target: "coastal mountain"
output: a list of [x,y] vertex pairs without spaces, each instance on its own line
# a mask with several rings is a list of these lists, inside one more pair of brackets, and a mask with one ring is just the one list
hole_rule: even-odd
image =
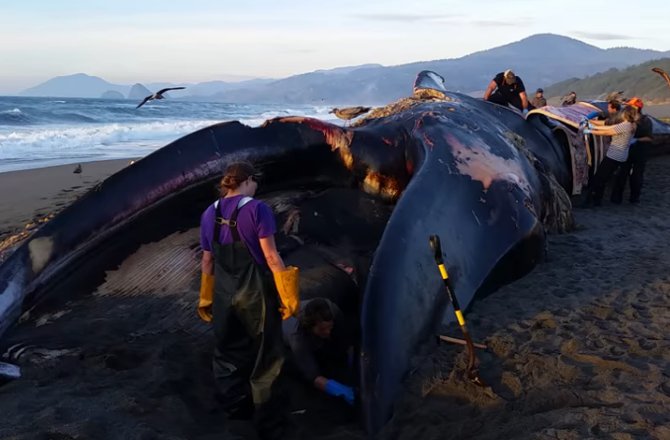
[[615,68],[583,78],[570,78],[545,88],[545,96],[550,98],[563,96],[570,91],[575,91],[580,99],[602,99],[609,93],[615,91],[624,91],[626,96],[638,96],[651,103],[656,102],[667,102],[670,98],[670,87],[659,75],[651,71],[651,67],[659,67],[670,73],[670,57],[647,62],[621,70]]
[[[156,83],[128,85],[113,84],[101,78],[81,73],[56,77],[21,92],[19,96],[69,97],[92,98],[99,98],[108,92],[117,92],[129,99],[141,99],[157,90],[164,88],[185,85],[190,92],[186,96],[198,98],[210,98],[216,94],[244,87],[253,87],[274,81],[270,79],[253,79],[236,82],[214,81],[194,84],[157,82]],[[139,90],[137,86],[141,86],[142,93],[136,94],[132,89]]]
[[117,91],[111,90],[109,90],[105,92],[99,97],[102,99],[125,99],[125,96],[121,93]]
[[129,86],[122,86],[110,83],[101,78],[81,73],[76,74],[56,77],[43,83],[23,91],[20,95],[25,96],[70,97],[98,98],[104,93],[110,91],[116,91],[127,97]]
[[153,93],[149,89],[140,83],[137,83],[133,85],[128,93],[128,99],[141,100],[150,95]]
[[[613,68],[620,69],[651,60],[670,56],[670,52],[627,48],[602,49],[568,37],[551,34],[538,34],[518,41],[458,58],[416,62],[394,66],[370,64],[309,72],[277,80],[252,80],[236,82],[214,81],[195,84],[182,84],[188,87],[178,99],[208,99],[236,103],[376,104],[388,102],[410,94],[412,84],[417,73],[422,70],[433,70],[445,77],[448,89],[468,93],[481,93],[496,73],[511,68],[521,77],[529,90],[550,85],[571,78],[580,78]],[[71,76],[55,78],[21,93],[30,96],[64,96],[97,97],[107,90],[117,90],[127,96],[130,86],[113,85],[99,78],[79,74]],[[150,90],[171,86],[175,84],[146,84]],[[85,81],[86,87],[76,85]]]
[[420,62],[388,67],[362,67],[337,76],[316,72],[294,76],[251,89],[241,89],[227,93],[225,99],[230,102],[283,102],[310,103],[329,102],[350,104],[357,103],[368,103],[372,104],[388,102],[409,94],[416,73],[426,69],[436,71],[444,77],[449,89],[466,93],[484,90],[495,74],[509,68],[513,69],[524,81],[528,89],[546,86],[573,77],[581,77],[612,68],[621,68],[670,55],[666,52],[628,48],[602,49],[571,38],[550,34],[538,34],[513,43],[478,52],[459,58]]

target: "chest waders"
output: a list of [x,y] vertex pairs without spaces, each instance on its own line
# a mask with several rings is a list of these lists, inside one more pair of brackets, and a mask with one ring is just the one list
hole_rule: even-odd
[[[240,237],[237,227],[238,212],[251,198],[244,197],[238,204],[229,219],[222,218],[221,201],[217,203],[212,247],[215,265],[215,285],[212,309],[215,344],[213,360],[213,372],[217,388],[226,406],[233,407],[248,399],[250,393],[256,409],[265,405],[270,399],[272,390],[284,362],[278,294],[270,271],[257,263]],[[218,241],[221,226],[229,228],[233,237],[233,243],[220,245]]]

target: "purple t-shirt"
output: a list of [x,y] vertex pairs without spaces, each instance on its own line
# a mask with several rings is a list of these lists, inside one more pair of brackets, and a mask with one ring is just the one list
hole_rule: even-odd
[[[268,237],[276,233],[276,226],[273,212],[268,205],[253,198],[238,211],[237,229],[241,239],[245,244],[256,262],[261,265],[267,266],[265,258],[260,245],[259,239]],[[202,250],[212,252],[215,212],[214,203],[204,211],[201,217],[201,227],[200,236]],[[243,196],[239,195],[220,199],[222,217],[229,220],[231,215]],[[234,241],[229,227],[225,225],[220,225],[220,236],[218,240],[219,244],[229,244]]]

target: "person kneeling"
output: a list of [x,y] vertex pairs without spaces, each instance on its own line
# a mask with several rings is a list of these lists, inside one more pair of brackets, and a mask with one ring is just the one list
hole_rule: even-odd
[[345,384],[350,381],[353,350],[353,339],[339,307],[332,302],[324,298],[316,298],[301,302],[300,309],[297,318],[289,318],[283,322],[283,334],[285,342],[291,349],[293,360],[301,374],[318,389],[330,395],[344,399],[350,405],[354,405],[354,392],[352,387]]

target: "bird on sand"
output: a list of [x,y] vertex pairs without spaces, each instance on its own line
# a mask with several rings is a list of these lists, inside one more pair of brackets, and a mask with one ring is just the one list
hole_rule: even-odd
[[78,174],[82,173],[82,168],[81,164],[78,164],[75,168],[73,172],[73,173]]
[[168,91],[172,90],[176,90],[185,89],[185,87],[173,87],[169,88],[166,88],[162,89],[155,93],[144,98],[144,99],[135,109],[139,108],[147,102],[152,100],[159,99],[164,99],[164,98],[163,94]]
[[350,120],[355,118],[370,111],[372,107],[368,107],[356,106],[358,107],[337,108],[333,108],[329,113],[333,114],[340,119],[346,120]]

